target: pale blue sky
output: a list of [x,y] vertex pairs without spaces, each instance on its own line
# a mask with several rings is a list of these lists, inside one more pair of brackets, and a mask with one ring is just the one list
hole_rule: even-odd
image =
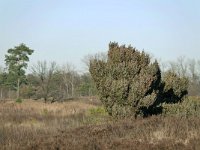
[[200,59],[200,0],[0,0],[0,65],[4,65],[4,56],[9,48],[11,48],[21,43],[24,43],[35,51],[31,57],[30,64],[34,64],[39,60],[56,61],[59,65],[69,61],[80,70],[83,66],[81,60],[85,55],[107,50],[109,41],[116,41],[120,43],[134,46],[141,50],[143,49],[158,58],[165,60],[173,60],[179,56],[184,56]]

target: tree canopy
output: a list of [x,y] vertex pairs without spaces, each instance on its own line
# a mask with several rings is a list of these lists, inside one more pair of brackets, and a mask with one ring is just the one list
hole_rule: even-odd
[[24,44],[23,43],[18,46],[13,47],[15,48],[8,49],[7,53],[5,56],[5,60],[8,71],[9,77],[8,77],[10,84],[13,87],[11,88],[17,89],[17,96],[19,99],[19,87],[21,83],[25,82],[25,70],[27,69],[29,60],[29,55],[30,55],[35,51],[31,49]]

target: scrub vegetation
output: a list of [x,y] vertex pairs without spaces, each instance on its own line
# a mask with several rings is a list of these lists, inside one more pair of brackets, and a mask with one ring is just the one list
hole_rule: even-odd
[[68,63],[62,66],[57,65],[56,62],[52,62],[40,61],[36,64],[31,66],[31,71],[27,73],[29,58],[34,51],[24,44],[11,48],[5,56],[6,64],[6,68],[0,70],[0,149],[7,150],[13,149],[20,150],[26,149],[41,150],[47,149],[58,150],[65,149],[74,150],[81,149],[92,150],[96,149],[101,150],[117,149],[144,150],[148,149],[153,150],[170,150],[168,149],[196,150],[200,149],[200,99],[199,95],[200,83],[200,61],[188,59],[187,61],[185,57],[178,58],[176,62],[170,62],[166,65],[150,57],[146,52],[137,50],[131,46],[119,45],[113,41],[109,46],[108,54],[103,53],[94,55],[88,55],[83,59],[89,70],[84,73],[77,72],[73,65]]

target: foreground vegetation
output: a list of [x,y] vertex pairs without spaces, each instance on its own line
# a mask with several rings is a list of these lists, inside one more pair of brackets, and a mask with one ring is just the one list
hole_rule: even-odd
[[[0,149],[50,149],[121,149],[200,149],[200,121],[199,117],[200,111],[200,99],[193,97],[179,105],[175,104],[169,108],[165,104],[165,113],[162,115],[149,117],[145,119],[139,118],[136,121],[134,118],[130,119],[120,119],[110,118],[105,111],[98,100],[87,98],[60,103],[45,103],[41,101],[25,100],[20,103],[13,101],[1,101],[0,108]],[[182,113],[186,107],[188,112],[189,113]]]

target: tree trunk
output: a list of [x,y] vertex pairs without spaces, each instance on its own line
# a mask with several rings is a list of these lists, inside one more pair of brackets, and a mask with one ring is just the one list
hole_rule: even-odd
[[71,94],[73,99],[74,95],[74,87],[73,83],[71,84],[72,88],[72,93]]
[[91,95],[91,90],[89,86],[89,94],[88,92],[90,98]]
[[67,98],[68,100],[69,96],[69,89],[68,84],[65,84],[66,88],[66,94],[65,98]]
[[1,87],[1,94],[0,98],[2,101],[3,97],[3,89]]
[[10,89],[9,87],[8,96],[9,101],[10,99]]
[[17,100],[20,96],[20,79],[18,77],[17,86]]
[[45,103],[47,103],[47,99],[46,95],[44,99]]

